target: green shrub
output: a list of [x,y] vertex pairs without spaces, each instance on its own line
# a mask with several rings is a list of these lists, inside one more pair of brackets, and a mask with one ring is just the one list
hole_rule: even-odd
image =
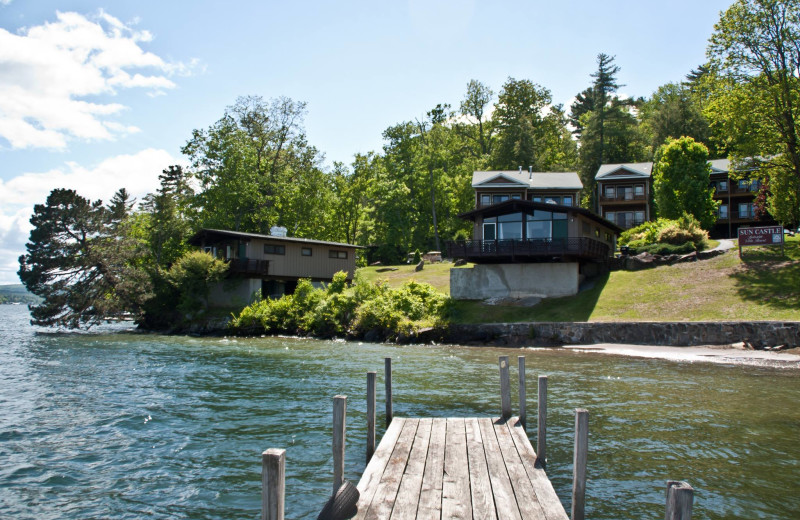
[[687,242],[691,242],[695,250],[703,250],[708,244],[708,234],[701,227],[699,222],[690,215],[684,214],[679,220],[672,220],[661,218],[654,221],[644,223],[634,228],[624,231],[617,242],[621,246],[628,246],[641,252],[646,247],[656,244],[662,244],[681,245]]
[[631,254],[638,254],[645,252],[655,255],[686,254],[695,251],[695,245],[691,242],[684,242],[686,243],[676,245],[670,244],[651,244],[631,249]]

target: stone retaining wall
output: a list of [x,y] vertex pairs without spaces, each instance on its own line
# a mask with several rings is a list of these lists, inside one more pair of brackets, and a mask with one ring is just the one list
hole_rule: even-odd
[[580,322],[557,322],[494,324],[450,325],[442,338],[447,343],[522,346],[607,343],[622,344],[677,346],[723,345],[744,341],[758,348],[778,346],[800,347],[800,322],[782,322],[763,321],[757,322],[599,322],[592,323]]

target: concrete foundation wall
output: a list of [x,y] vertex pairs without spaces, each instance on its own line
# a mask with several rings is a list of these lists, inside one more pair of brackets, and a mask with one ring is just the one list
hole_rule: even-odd
[[212,287],[208,299],[210,307],[228,307],[245,306],[252,302],[252,298],[255,292],[261,290],[261,279],[241,278],[233,278],[219,282]]
[[578,263],[521,263],[517,264],[480,264],[470,268],[451,268],[450,273],[450,292],[453,299],[470,300],[482,300],[490,298],[561,297],[577,294],[580,281]]

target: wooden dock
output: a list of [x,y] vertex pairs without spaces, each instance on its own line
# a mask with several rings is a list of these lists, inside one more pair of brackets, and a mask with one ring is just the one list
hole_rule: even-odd
[[407,418],[395,417],[365,470],[357,487],[360,493],[357,519],[502,519],[517,519],[568,520],[567,515],[543,469],[536,462],[536,454],[518,419],[462,418]]

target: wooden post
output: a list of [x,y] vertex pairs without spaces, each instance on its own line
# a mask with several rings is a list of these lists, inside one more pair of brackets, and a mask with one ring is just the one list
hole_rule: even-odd
[[392,391],[392,358],[388,356],[385,360],[385,389],[386,411],[386,427],[390,426],[393,416]]
[[500,380],[501,406],[501,415],[503,419],[507,419],[511,417],[510,379],[509,378],[509,356],[499,356]]
[[376,402],[376,372],[372,371],[367,373],[367,435],[366,458],[366,462],[368,463],[374,453],[375,449]]
[[538,377],[538,404],[537,427],[537,460],[541,461],[542,465],[546,467],[546,427],[547,405],[547,394],[548,376],[544,375]]
[[573,469],[572,508],[571,520],[585,520],[585,496],[586,474],[588,447],[588,410],[584,409],[575,409],[575,435]]
[[688,483],[680,481],[667,481],[667,490],[666,511],[665,520],[691,520],[692,515],[693,497],[693,489]]
[[526,402],[526,384],[525,361],[525,356],[518,356],[519,387],[519,419],[523,429],[527,431]]
[[285,449],[267,449],[262,454],[262,512],[261,516],[262,520],[284,520],[285,482]]
[[334,473],[333,484],[333,493],[334,495],[342,484],[344,479],[345,438],[346,426],[346,401],[347,397],[342,395],[338,395],[333,397],[333,440],[332,444],[333,450]]

